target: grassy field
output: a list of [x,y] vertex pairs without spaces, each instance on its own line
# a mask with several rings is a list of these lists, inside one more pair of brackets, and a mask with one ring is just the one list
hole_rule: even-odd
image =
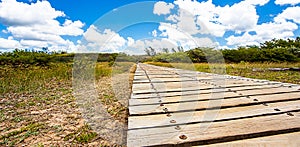
[[[32,66],[25,68],[19,68],[8,66],[0,66],[0,135],[0,146],[48,146],[52,145],[57,146],[76,146],[87,145],[92,146],[107,145],[111,145],[109,141],[103,139],[87,125],[81,115],[76,103],[76,99],[72,94],[72,63],[57,63],[46,67],[36,66]],[[112,69],[106,61],[102,63],[97,63],[95,68],[96,84],[105,85],[97,88],[99,94],[99,98],[111,115],[116,119],[120,120],[125,124],[127,120],[127,108],[118,102],[114,95],[111,85],[111,77]],[[114,71],[122,73],[122,69],[115,68]]]
[[[152,62],[148,62],[148,64],[156,65],[158,66],[173,67],[185,69],[189,69],[193,68],[195,70],[202,72],[210,72],[219,71],[218,74],[222,73],[237,76],[241,76],[250,78],[263,79],[274,81],[285,82],[289,83],[300,84],[300,72],[298,71],[270,71],[266,69],[271,68],[283,68],[300,67],[300,63],[249,63],[245,62],[237,64],[226,64],[222,65],[218,64],[196,63],[187,65],[188,64],[182,63],[175,63],[169,64],[171,63]],[[261,71],[253,71],[253,69],[258,69]],[[217,70],[217,69],[221,67],[221,69]]]

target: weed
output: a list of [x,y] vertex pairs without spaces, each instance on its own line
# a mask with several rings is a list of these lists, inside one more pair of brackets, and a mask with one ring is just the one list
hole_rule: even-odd
[[17,143],[24,141],[24,140],[32,135],[36,135],[38,134],[40,129],[44,127],[42,124],[36,123],[32,123],[24,127],[22,127],[22,128],[8,133],[1,136],[0,135],[0,140],[3,140],[3,142],[0,142],[0,144],[8,144],[9,146],[13,146]]
[[25,119],[21,116],[17,116],[13,118],[14,122],[20,122]]
[[97,137],[97,133],[93,132],[90,127],[87,124],[77,130],[76,132],[71,133],[66,136],[65,136],[64,140],[66,141],[67,140],[71,140],[75,141],[79,143],[87,143],[96,138]]
[[4,121],[6,119],[6,115],[2,112],[4,111],[0,111],[0,122]]

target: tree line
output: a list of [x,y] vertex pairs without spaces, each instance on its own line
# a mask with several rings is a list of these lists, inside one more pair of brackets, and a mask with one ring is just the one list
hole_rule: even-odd
[[187,51],[183,51],[183,47],[179,47],[176,49],[171,49],[172,53],[168,49],[163,48],[161,53],[157,53],[155,49],[151,48],[146,48],[145,51],[151,58],[146,61],[163,62],[192,62],[196,63],[209,62],[223,62],[220,60],[224,59],[228,63],[251,62],[300,62],[300,36],[295,39],[273,39],[260,44],[259,46],[255,45],[249,46],[242,46],[235,49],[223,49],[219,50],[210,48],[197,48]]
[[[66,63],[72,63],[76,54],[72,53],[62,52],[54,52],[50,53],[44,50],[41,51],[16,49],[14,51],[10,52],[6,52],[0,53],[0,65],[9,65],[15,67],[27,67],[32,65],[39,66],[49,66],[51,62],[52,63],[57,63],[61,62]],[[100,53],[102,54],[98,54],[97,62],[113,62],[119,54],[117,53]],[[87,54],[82,53],[80,53],[86,55],[84,56],[89,56],[88,52]]]
[[[259,46],[255,45],[251,46],[242,46],[235,49],[226,49],[218,50],[210,48],[197,48],[186,51],[184,51],[182,47],[172,48],[173,49],[164,48],[159,51],[151,47],[145,49],[146,55],[128,55],[124,53],[102,53],[98,54],[97,62],[110,62],[110,65],[113,65],[115,61],[120,62],[144,62],[148,61],[161,62],[192,62],[196,63],[209,62],[223,62],[224,60],[228,63],[251,62],[300,62],[300,36],[295,39],[273,39],[260,44]],[[44,48],[40,51],[15,49],[13,52],[6,52],[0,53],[0,65],[22,66],[26,67],[30,65],[47,66],[51,63],[62,62],[73,62],[75,55],[74,53],[58,52],[48,52],[47,48]]]

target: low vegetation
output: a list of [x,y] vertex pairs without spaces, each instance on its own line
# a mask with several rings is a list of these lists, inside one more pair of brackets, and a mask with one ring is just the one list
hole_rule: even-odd
[[185,63],[191,62],[196,63],[217,63],[224,62],[229,63],[252,62],[261,62],[259,63],[268,62],[274,62],[278,63],[283,62],[300,62],[300,36],[295,39],[289,39],[285,40],[281,39],[274,39],[270,41],[266,41],[259,46],[254,45],[252,46],[243,46],[236,49],[227,49],[217,50],[210,48],[197,48],[187,51],[183,51],[182,47],[174,48],[170,50],[166,48],[162,49],[160,52],[150,47],[150,49],[145,49],[145,51],[148,55],[152,57],[147,59],[146,61],[151,62],[149,61],[156,62],[169,62],[173,63],[175,62],[180,63],[184,62]]

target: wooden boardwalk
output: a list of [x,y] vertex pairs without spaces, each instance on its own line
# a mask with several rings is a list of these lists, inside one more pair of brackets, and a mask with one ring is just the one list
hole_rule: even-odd
[[129,101],[129,111],[127,141],[127,146],[131,147],[140,146],[174,146],[172,145],[187,146],[195,145],[234,146],[300,146],[300,85],[246,78],[226,75],[220,75],[168,68],[144,64],[138,64],[133,83],[131,99]]

